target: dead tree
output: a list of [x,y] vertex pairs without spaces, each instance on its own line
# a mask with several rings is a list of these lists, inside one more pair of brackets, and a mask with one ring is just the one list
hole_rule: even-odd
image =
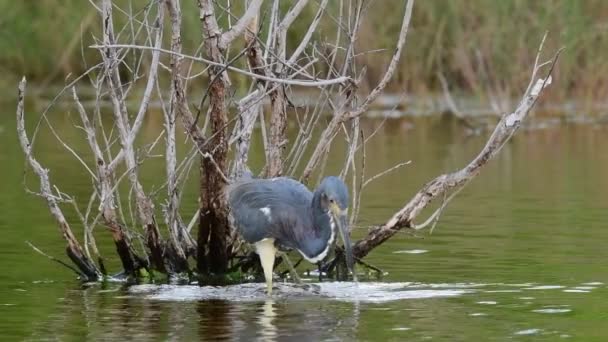
[[[279,7],[279,1],[247,0],[240,14],[235,13],[228,1],[196,0],[200,25],[200,51],[182,51],[182,17],[196,14],[182,12],[180,0],[155,0],[130,17],[127,26],[114,29],[117,5],[110,0],[102,0],[97,8],[103,33],[90,48],[100,51],[100,60],[87,72],[69,83],[57,98],[69,90],[90,149],[90,156],[79,156],[52,128],[51,121],[45,120],[63,147],[79,161],[92,180],[92,194],[82,218],[84,247],[77,240],[61,211],[61,202],[71,203],[80,214],[80,207],[51,183],[47,171],[34,159],[32,146],[25,131],[24,108],[25,80],[20,84],[17,116],[19,137],[29,165],[40,179],[41,191],[68,244],[68,255],[83,278],[95,281],[106,274],[95,240],[98,224],[109,228],[125,273],[137,277],[145,270],[173,276],[191,272],[189,261],[196,260],[196,270],[204,283],[222,277],[249,254],[231,228],[225,189],[235,179],[254,172],[265,177],[290,176],[308,183],[323,175],[325,162],[335,137],[345,137],[348,147],[340,176],[351,184],[352,201],[351,224],[356,222],[365,186],[382,175],[409,163],[403,162],[380,174],[365,178],[365,143],[370,137],[361,137],[359,120],[389,84],[401,61],[412,16],[414,0],[408,0],[403,7],[401,27],[392,50],[391,59],[377,85],[366,94],[358,87],[365,75],[365,67],[358,64],[358,31],[366,11],[373,10],[362,0],[343,2],[297,0],[287,8]],[[354,251],[359,261],[401,229],[419,229],[435,225],[446,204],[494,157],[517,130],[551,79],[551,74],[559,52],[550,62],[540,63],[541,43],[528,88],[514,112],[503,116],[480,154],[461,170],[440,176],[428,183],[386,223],[371,228],[367,236],[355,244]],[[166,196],[147,188],[139,176],[145,160],[154,154],[164,154],[166,178],[161,187]],[[198,164],[199,208],[187,225],[181,215],[193,216],[181,210],[181,190],[194,166]],[[138,143],[139,133],[153,99],[158,102],[163,115],[163,132],[153,141]],[[265,166],[259,170],[251,170],[248,163],[251,140],[255,134],[260,134],[264,143]],[[78,89],[88,78],[96,94],[94,105],[86,106],[79,100]],[[422,225],[413,223],[424,208],[437,198],[443,199],[439,207]],[[177,156],[176,130],[180,127],[189,139],[185,145],[190,152],[180,160]],[[304,32],[293,32],[293,26],[307,8],[315,12]],[[300,129],[289,141],[285,129],[290,122]],[[292,101],[303,94],[313,99],[303,107]],[[164,46],[163,34],[165,25],[170,25],[170,44]],[[244,93],[236,92],[234,83],[246,84],[250,88]],[[113,118],[112,127],[104,127],[102,117],[108,114]],[[320,27],[334,35],[325,41],[318,32]],[[336,257],[327,263],[333,267],[341,263],[337,249]],[[128,220],[123,207],[126,197],[132,219]],[[129,184],[129,193],[121,193],[119,184]],[[161,207],[164,220],[158,220],[155,208]],[[198,225],[196,240],[191,233],[197,219]],[[104,102],[111,104],[110,114],[101,106]],[[289,33],[299,39],[288,44]],[[193,80],[205,87],[194,90]],[[143,92],[139,98],[133,90],[140,88]],[[549,71],[538,80],[542,68]],[[137,101],[135,109],[126,103]],[[94,264],[91,249],[99,264]]]

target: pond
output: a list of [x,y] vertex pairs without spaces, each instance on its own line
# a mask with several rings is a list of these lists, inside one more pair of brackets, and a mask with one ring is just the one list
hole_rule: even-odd
[[[25,243],[26,239],[48,253],[64,259],[64,244],[42,200],[24,191],[22,155],[17,145],[12,108],[0,118],[0,175],[3,180],[0,202],[0,334],[3,340],[349,340],[471,341],[512,340],[608,340],[608,317],[607,228],[608,188],[608,127],[591,125],[553,125],[519,132],[494,161],[449,205],[432,234],[426,231],[415,234],[400,233],[371,253],[366,260],[387,272],[381,280],[357,283],[320,282],[311,276],[307,288],[278,283],[278,293],[269,300],[263,293],[263,284],[248,284],[219,289],[193,286],[98,284],[83,286],[68,271],[31,250]],[[366,187],[360,219],[353,232],[355,239],[363,236],[368,226],[385,221],[427,181],[436,176],[463,166],[484,145],[488,132],[475,136],[467,136],[464,129],[450,120],[438,117],[390,119],[365,119],[362,126],[368,134],[379,127],[379,132],[367,145],[366,175],[373,175],[400,162],[409,160],[413,163],[383,177]],[[85,202],[90,194],[90,180],[45,128],[37,139],[36,152],[62,190]],[[85,139],[73,126],[75,117],[59,112],[52,119],[58,130],[81,151],[86,151]],[[148,190],[158,186],[163,174],[162,161],[151,160],[143,175]],[[196,186],[193,182],[184,191],[184,213],[192,213],[196,205]],[[343,162],[342,145],[339,141],[329,160],[327,174],[339,170]],[[118,269],[107,234],[99,228],[97,235],[112,268]],[[145,124],[142,135],[153,137],[163,119],[153,117]],[[76,217],[66,209],[76,232],[82,236]],[[30,173],[26,185],[35,191],[37,183]],[[252,163],[259,166],[261,155],[257,145]],[[27,127],[33,127],[32,116]]]

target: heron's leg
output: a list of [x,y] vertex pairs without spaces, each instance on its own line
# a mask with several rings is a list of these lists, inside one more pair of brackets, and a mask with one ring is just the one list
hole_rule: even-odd
[[267,287],[267,292],[270,296],[272,292],[272,286],[273,268],[275,259],[276,249],[274,245],[274,239],[268,238],[255,243],[256,251],[260,258],[260,261],[263,269]]
[[322,262],[318,262],[317,264],[318,270],[318,278],[319,282],[322,282]]
[[290,260],[286,252],[279,252],[281,256],[285,261],[288,266],[289,269],[291,274],[294,279],[295,283],[299,284],[303,283],[302,282],[294,266]]

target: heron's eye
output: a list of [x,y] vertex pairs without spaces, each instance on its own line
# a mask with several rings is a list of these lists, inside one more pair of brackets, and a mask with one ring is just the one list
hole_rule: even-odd
[[333,204],[335,204],[335,200],[334,199],[330,199],[330,203]]

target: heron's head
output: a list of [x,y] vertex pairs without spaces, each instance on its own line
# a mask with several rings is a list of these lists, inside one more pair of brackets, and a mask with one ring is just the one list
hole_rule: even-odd
[[320,205],[325,212],[329,213],[337,227],[343,242],[346,256],[347,266],[356,279],[354,268],[354,261],[350,238],[350,233],[348,223],[348,207],[349,199],[348,190],[342,179],[332,176],[324,178],[317,191],[320,195]]

